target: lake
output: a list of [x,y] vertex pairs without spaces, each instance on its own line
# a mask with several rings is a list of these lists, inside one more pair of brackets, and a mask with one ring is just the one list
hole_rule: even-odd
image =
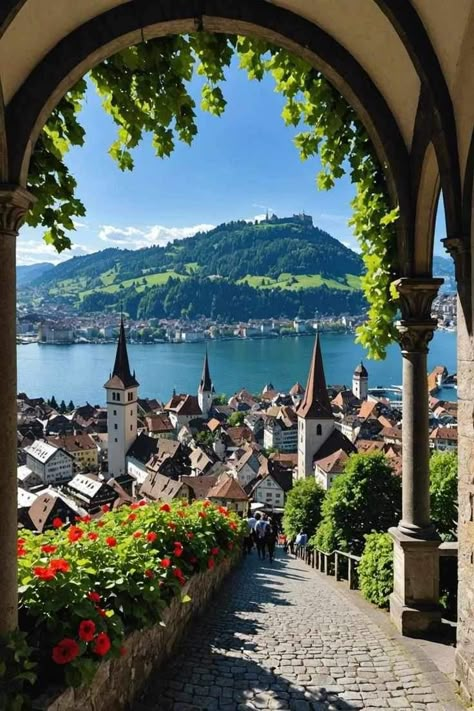
[[[76,405],[84,403],[101,404],[105,402],[103,386],[113,367],[116,347],[111,344],[102,345],[82,344],[63,346],[30,344],[18,346],[18,388],[32,397],[50,397],[54,394],[57,400],[73,400]],[[287,390],[298,380],[305,386],[314,338],[306,336],[273,339],[216,341],[207,343],[211,375],[217,393],[231,394],[244,386],[251,392],[261,391],[265,384],[270,382],[278,389]],[[140,397],[155,397],[166,401],[174,391],[196,393],[201,374],[205,343],[179,344],[129,345],[130,364],[140,383]],[[366,359],[364,349],[354,342],[352,334],[322,333],[321,341],[327,384],[350,384],[355,366],[363,358],[369,373],[369,387],[399,385],[402,381],[402,360],[398,344],[390,347],[385,361],[370,361]],[[428,361],[430,370],[436,365],[445,365],[450,373],[456,372],[456,333],[441,331],[436,333],[431,345]],[[441,396],[455,400],[457,391],[447,388]]]

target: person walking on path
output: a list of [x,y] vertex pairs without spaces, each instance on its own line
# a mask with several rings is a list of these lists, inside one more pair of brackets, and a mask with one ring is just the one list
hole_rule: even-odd
[[295,556],[296,558],[300,549],[305,547],[307,543],[308,537],[304,530],[302,529],[298,534],[295,542],[296,548],[295,552]]
[[259,559],[265,560],[265,548],[266,530],[269,525],[265,514],[264,513],[260,519],[257,522],[255,529],[257,550],[258,555]]
[[244,552],[248,554],[252,551],[253,546],[254,542],[254,535],[255,527],[257,523],[257,519],[250,514],[247,518],[248,533],[244,538]]
[[265,537],[264,539],[265,545],[268,550],[269,558],[271,564],[274,556],[275,547],[278,534],[277,529],[273,521],[269,518],[267,522],[268,524],[265,530]]

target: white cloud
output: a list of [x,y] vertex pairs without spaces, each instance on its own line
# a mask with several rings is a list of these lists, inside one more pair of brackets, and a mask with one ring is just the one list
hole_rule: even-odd
[[79,243],[73,243],[71,249],[58,253],[53,246],[45,243],[41,238],[35,239],[25,239],[19,238],[17,245],[17,261],[18,265],[30,265],[42,262],[48,262],[56,264],[69,259],[74,256],[73,252],[79,252],[84,254],[91,253],[91,249],[84,245]]
[[100,240],[109,244],[125,248],[134,249],[149,247],[153,245],[166,246],[170,241],[182,239],[193,236],[198,232],[206,232],[214,228],[216,225],[206,224],[200,224],[188,227],[167,227],[160,225],[154,225],[142,229],[131,226],[125,227],[117,227],[110,225],[103,225],[100,230],[98,235]]

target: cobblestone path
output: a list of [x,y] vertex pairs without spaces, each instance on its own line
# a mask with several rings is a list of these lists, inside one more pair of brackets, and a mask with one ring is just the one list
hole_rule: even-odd
[[199,711],[218,709],[287,709],[291,711],[371,709],[415,709],[430,711],[453,711],[459,708],[448,680],[422,655],[412,654],[391,627],[380,627],[370,614],[321,574],[310,569],[301,561],[288,558],[282,553],[271,568],[268,562],[259,563],[254,552],[227,580],[204,615],[193,623],[189,636],[184,639],[176,657],[152,677],[143,698],[136,708],[145,711]]

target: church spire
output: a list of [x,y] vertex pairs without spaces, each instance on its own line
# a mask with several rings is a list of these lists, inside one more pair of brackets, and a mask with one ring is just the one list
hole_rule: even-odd
[[131,374],[128,356],[126,340],[123,317],[121,317],[119,336],[114,366],[111,378],[109,380],[105,385],[105,387],[119,387],[123,388],[138,387],[139,384],[136,379],[135,374]]
[[333,419],[333,416],[327,390],[319,338],[319,334],[317,334],[315,341],[310,369],[304,398],[297,412],[298,416],[307,419]]
[[202,374],[201,378],[198,392],[212,392],[212,383],[209,370],[208,357],[207,347],[206,349],[204,362]]

